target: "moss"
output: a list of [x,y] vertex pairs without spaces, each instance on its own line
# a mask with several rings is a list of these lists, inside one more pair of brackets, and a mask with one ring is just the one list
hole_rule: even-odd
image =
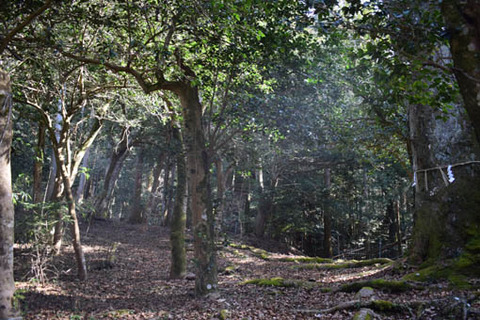
[[219,313],[219,319],[221,320],[225,320],[229,318],[230,317],[230,313],[229,310],[225,309],[222,309]]
[[223,273],[229,275],[235,273],[237,269],[236,266],[232,265],[229,265],[231,266],[227,266],[224,270]]
[[265,250],[253,247],[254,246],[249,246],[244,244],[240,244],[230,243],[229,245],[234,248],[245,250],[249,250],[251,252],[256,256],[264,260],[268,260],[271,258],[270,257],[269,253]]
[[316,257],[284,257],[286,258],[281,258],[280,261],[292,262],[301,263],[333,263],[334,261],[333,259]]
[[375,280],[355,282],[353,283],[343,285],[340,289],[340,291],[347,292],[357,292],[364,287],[368,287],[376,289],[393,293],[399,293],[408,291],[414,288],[409,284],[404,281],[389,281],[381,279],[375,279]]
[[[403,277],[404,280],[410,281],[431,282],[439,280],[445,280],[449,281],[450,285],[455,288],[462,289],[468,289],[472,286],[468,282],[468,276],[462,273],[463,268],[469,267],[469,263],[463,260],[456,259],[452,264],[451,260],[446,267],[442,267],[434,265],[426,268],[421,269],[416,272],[409,274]],[[454,264],[458,263],[463,267],[459,267]]]
[[386,312],[390,312],[398,310],[398,306],[391,302],[383,300],[375,300],[373,301],[372,302],[372,308],[373,308],[378,311]]
[[273,278],[261,278],[251,279],[240,283],[244,285],[248,284],[252,284],[260,286],[283,287],[287,288],[290,287],[299,287],[310,288],[310,289],[316,286],[316,284],[311,282],[306,282],[295,280],[290,280],[284,279],[280,277],[277,277]]
[[362,309],[364,310],[361,310],[355,314],[352,320],[372,320],[374,319],[372,314],[371,310],[367,309]]
[[315,269],[339,269],[354,268],[358,268],[367,266],[371,266],[379,264],[381,265],[392,264],[393,262],[392,260],[385,258],[374,258],[376,259],[360,260],[355,260],[339,261],[332,263],[310,263],[301,265],[293,266],[293,268],[298,269],[314,270]]
[[274,278],[267,279],[263,278],[251,279],[244,282],[242,283],[245,284],[253,284],[261,286],[268,286],[281,287],[285,287],[286,283],[284,279],[280,277],[276,277]]

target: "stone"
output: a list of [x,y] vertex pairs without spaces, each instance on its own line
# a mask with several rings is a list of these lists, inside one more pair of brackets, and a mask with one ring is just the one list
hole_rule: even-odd
[[372,310],[367,308],[363,308],[355,314],[352,320],[366,320],[381,319],[381,317]]
[[374,299],[374,289],[370,287],[364,287],[358,291],[355,296],[355,299],[360,300],[370,300]]

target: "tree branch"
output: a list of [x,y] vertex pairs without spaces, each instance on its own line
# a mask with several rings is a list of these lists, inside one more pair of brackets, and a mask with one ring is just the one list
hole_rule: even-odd
[[44,5],[29,15],[23,22],[18,25],[7,34],[0,44],[0,54],[4,53],[3,52],[7,47],[8,43],[12,40],[14,36],[18,33],[24,28],[31,23],[34,19],[40,15],[50,7],[53,1],[51,0],[47,0]]
[[129,66],[123,66],[115,64],[108,62],[103,62],[98,59],[84,57],[75,55],[71,53],[67,52],[60,48],[56,49],[63,55],[68,58],[85,63],[93,65],[100,65],[114,72],[124,72],[133,76],[142,89],[146,94],[156,91],[163,90],[171,91],[177,94],[183,85],[183,82],[168,81],[163,78],[163,73],[157,73],[157,77],[159,77],[158,82],[152,84],[147,82],[144,78],[141,73]]

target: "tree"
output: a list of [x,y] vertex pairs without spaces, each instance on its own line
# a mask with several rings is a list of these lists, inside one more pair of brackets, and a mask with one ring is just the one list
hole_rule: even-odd
[[[292,37],[301,26],[300,13],[305,8],[295,1],[284,1],[274,5],[260,1],[244,3],[226,2],[193,3],[181,1],[173,1],[161,5],[150,3],[115,3],[115,10],[100,10],[108,15],[103,19],[91,18],[87,30],[96,36],[88,35],[94,44],[87,49],[81,43],[72,41],[68,44],[55,42],[49,44],[64,56],[83,63],[103,66],[110,71],[131,74],[146,94],[161,91],[169,91],[177,96],[182,107],[184,132],[190,188],[195,255],[197,267],[196,294],[202,295],[215,291],[217,287],[213,226],[214,222],[208,191],[211,156],[208,151],[203,123],[204,106],[201,102],[201,90],[208,88],[212,81],[212,75],[216,69],[219,74],[229,73],[232,69],[238,74],[249,74],[251,83],[263,82],[257,68],[257,61],[272,60],[294,51],[295,44],[305,41],[303,36]],[[89,19],[87,12],[98,9],[104,4],[96,2],[69,7],[75,14]],[[51,33],[60,33],[61,25],[54,22],[56,28]],[[127,44],[123,41],[125,34],[129,40]]]
[[0,125],[1,129],[0,148],[0,244],[2,248],[0,252],[0,281],[2,284],[0,288],[0,319],[8,319],[13,316],[13,296],[15,289],[13,274],[13,237],[14,215],[11,180],[11,172],[10,167],[11,161],[10,154],[10,150],[12,139],[12,97],[10,79],[7,73],[0,69]]
[[[11,181],[10,158],[10,152],[12,137],[12,121],[11,117],[12,99],[10,79],[8,73],[0,69],[0,104],[2,108],[0,116],[0,124],[3,128],[2,137],[0,141],[0,183],[1,187],[0,192],[0,220],[1,224],[0,239],[0,245],[2,248],[0,255],[1,262],[0,273],[0,280],[2,284],[0,292],[0,319],[7,319],[15,315],[12,308],[13,296],[15,289],[13,274],[13,237],[14,217]],[[2,37],[0,39],[0,54],[2,57],[7,49],[10,50],[9,46],[13,38],[32,22],[36,18],[42,14],[51,6],[52,1],[47,0],[44,5],[30,13],[21,16],[16,25],[9,30],[3,29],[6,25],[2,25]],[[8,8],[2,8],[1,16],[8,22],[11,13]]]
[[186,206],[187,176],[185,159],[185,155],[181,131],[177,128],[173,128],[173,137],[176,143],[177,187],[176,186],[175,202],[172,217],[170,237],[172,248],[172,254],[170,274],[170,278],[184,278],[186,271],[186,261],[185,238],[186,216]]
[[459,1],[455,0],[441,1],[441,9],[446,25],[448,33],[451,52],[454,63],[454,72],[463,98],[464,106],[475,129],[477,140],[480,141],[480,56],[480,4],[478,0]]

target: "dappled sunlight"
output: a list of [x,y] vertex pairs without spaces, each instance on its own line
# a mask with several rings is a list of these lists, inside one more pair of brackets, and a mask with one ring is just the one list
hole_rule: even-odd
[[350,273],[340,272],[336,273],[332,272],[318,280],[319,282],[327,284],[338,283],[359,280],[371,277],[376,275],[380,275],[390,268],[390,266],[386,266],[371,268],[361,268],[361,270],[352,269]]

